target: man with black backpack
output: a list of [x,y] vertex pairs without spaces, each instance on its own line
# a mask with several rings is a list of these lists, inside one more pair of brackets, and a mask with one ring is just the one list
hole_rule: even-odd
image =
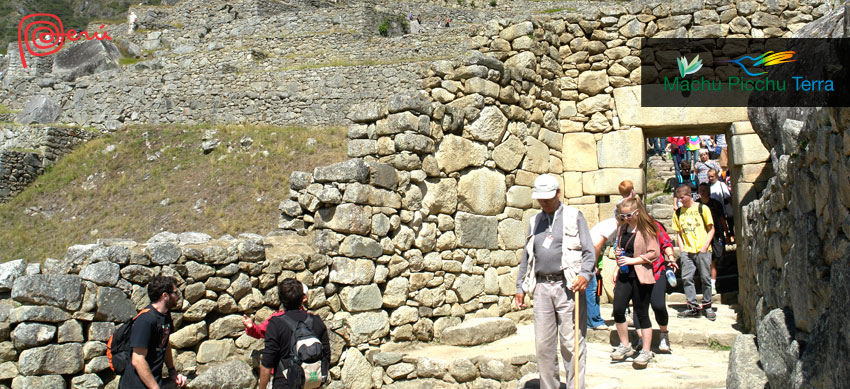
[[[176,307],[180,298],[176,280],[172,277],[157,275],[147,284],[147,292],[152,303],[135,317],[118,329],[109,342],[110,363],[117,374],[122,374],[119,384],[119,389],[158,389],[163,386],[162,369],[163,363],[168,367],[169,379],[181,387],[186,384],[186,377],[177,374],[168,336],[174,331],[170,310]],[[122,337],[129,328],[129,338]],[[130,347],[125,351],[120,349],[122,345]],[[129,353],[130,357],[126,359],[125,353]]]
[[269,322],[265,336],[265,347],[262,353],[260,372],[259,388],[266,389],[271,378],[271,370],[274,368],[273,389],[317,388],[327,381],[330,362],[330,347],[327,329],[321,318],[300,309],[303,302],[304,293],[300,282],[293,278],[289,278],[282,281],[278,288],[279,297],[285,311],[283,315],[273,317]]
[[[678,231],[677,243],[681,251],[682,271],[683,284],[688,307],[686,311],[681,312],[676,316],[685,318],[701,316],[701,310],[709,320],[715,320],[716,315],[711,308],[711,300],[712,292],[710,280],[711,246],[715,230],[710,208],[694,201],[690,186],[681,184],[676,190],[676,195],[683,205],[675,213],[673,219],[673,228]],[[693,278],[696,270],[699,270],[703,291],[703,300],[701,305],[697,303],[696,294]]]

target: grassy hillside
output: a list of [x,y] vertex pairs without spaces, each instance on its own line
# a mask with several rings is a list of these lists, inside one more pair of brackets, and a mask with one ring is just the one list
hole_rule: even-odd
[[[51,167],[29,188],[6,204],[0,204],[0,262],[18,258],[41,262],[45,257],[61,258],[69,245],[94,242],[100,238],[128,238],[143,242],[160,231],[184,232],[193,231],[208,233],[214,237],[245,232],[264,233],[276,228],[279,203],[288,196],[288,178],[292,170],[306,170],[345,159],[345,129],[339,128],[229,126],[216,128],[219,145],[210,153],[204,154],[199,146],[208,127],[140,127],[101,137],[82,145]],[[247,142],[247,136],[254,141],[248,148],[241,145]],[[315,138],[316,145],[307,146],[309,138]]]

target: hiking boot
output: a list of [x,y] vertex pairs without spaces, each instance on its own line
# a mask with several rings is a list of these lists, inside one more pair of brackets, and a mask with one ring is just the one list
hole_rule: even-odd
[[633,368],[638,369],[645,369],[654,356],[653,352],[641,350],[638,356],[634,359],[633,364]]
[[678,313],[677,316],[679,318],[696,318],[700,317],[700,310],[695,307],[690,307],[686,310]]
[[661,352],[666,353],[670,353],[671,349],[668,336],[669,336],[669,332],[661,332],[660,335],[660,339],[658,349]]
[[716,314],[713,309],[709,306],[702,309],[702,310],[707,319],[711,321],[715,321],[716,319]]
[[623,361],[629,356],[633,355],[634,352],[630,346],[631,345],[625,345],[621,343],[615,350],[615,351],[610,354],[612,360],[619,361]]

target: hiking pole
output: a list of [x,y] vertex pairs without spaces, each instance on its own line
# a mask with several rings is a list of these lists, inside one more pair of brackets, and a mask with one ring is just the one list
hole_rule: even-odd
[[574,353],[573,357],[574,361],[574,381],[575,389],[579,389],[579,359],[580,355],[579,350],[579,338],[580,334],[579,319],[580,315],[579,292],[577,288],[575,291],[575,296],[574,300],[575,304],[575,317],[574,336],[575,340],[574,347]]

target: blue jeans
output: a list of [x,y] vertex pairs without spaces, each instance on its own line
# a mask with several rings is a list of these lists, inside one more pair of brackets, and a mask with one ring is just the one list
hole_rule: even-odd
[[666,147],[667,143],[667,142],[666,138],[652,138],[653,147],[655,155],[662,155]]
[[604,320],[601,318],[600,309],[597,299],[597,280],[595,275],[593,275],[590,280],[587,288],[585,294],[587,301],[588,323],[588,327],[592,328],[600,326],[605,324]]

